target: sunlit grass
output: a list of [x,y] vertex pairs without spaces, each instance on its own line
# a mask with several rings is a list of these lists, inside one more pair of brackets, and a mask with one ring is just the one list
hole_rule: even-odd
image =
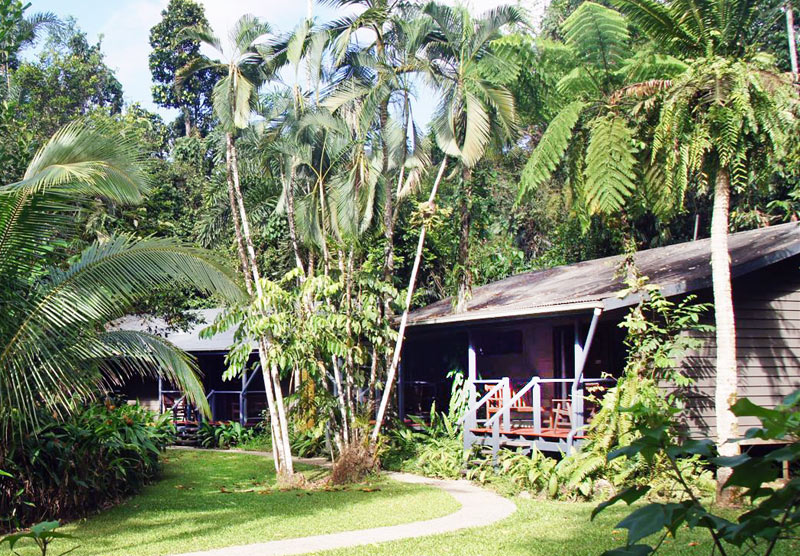
[[[52,547],[59,553],[77,543],[81,547],[70,554],[77,556],[142,556],[179,553],[235,545],[397,524],[442,516],[456,511],[460,505],[452,498],[438,489],[381,479],[366,485],[352,486],[342,490],[280,491],[274,488],[275,473],[271,460],[258,455],[203,451],[170,451],[167,455],[162,480],[119,506],[62,529],[76,537],[76,541],[62,541]],[[312,479],[326,472],[321,469],[299,466]],[[25,549],[25,556],[35,553]]]
[[[563,502],[517,499],[518,511],[507,519],[494,525],[446,534],[322,553],[326,556],[525,556],[598,556],[604,551],[624,545],[626,532],[614,527],[630,510],[623,504],[606,509],[594,521],[590,521],[591,512],[597,504],[581,502]],[[662,556],[707,556],[712,553],[712,540],[705,531],[684,529],[674,538],[667,539],[658,554]],[[772,555],[788,556],[800,555],[800,541],[780,543]],[[746,554],[735,549],[728,552],[729,556]]]

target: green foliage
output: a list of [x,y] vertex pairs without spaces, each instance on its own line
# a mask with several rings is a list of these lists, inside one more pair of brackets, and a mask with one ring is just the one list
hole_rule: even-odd
[[[650,554],[658,551],[667,536],[675,537],[683,527],[708,529],[713,539],[715,549],[725,555],[735,546],[754,554],[771,554],[780,539],[795,538],[800,524],[800,482],[796,478],[777,485],[773,483],[778,477],[780,465],[785,462],[792,464],[800,460],[800,390],[788,395],[776,409],[762,408],[743,398],[731,407],[735,415],[760,418],[762,426],[747,430],[745,438],[777,441],[786,444],[761,456],[743,454],[731,457],[717,457],[713,442],[691,440],[676,444],[668,431],[673,425],[667,417],[654,428],[651,423],[638,427],[640,437],[629,445],[610,454],[609,459],[641,457],[650,462],[660,457],[667,461],[674,479],[681,487],[686,499],[679,503],[652,503],[636,509],[616,526],[628,530],[626,548],[605,552],[610,555],[623,553]],[[753,506],[733,521],[712,513],[694,493],[690,480],[678,464],[679,458],[698,457],[708,458],[716,465],[734,468],[723,488],[743,488],[743,494]],[[649,492],[649,485],[628,488],[597,507],[593,516],[620,500],[630,504],[640,499]],[[656,546],[640,543],[644,538],[659,532]]]
[[[29,540],[33,542],[39,550],[42,556],[47,556],[51,544],[58,539],[74,539],[71,535],[56,531],[61,524],[57,521],[51,521],[38,523],[32,526],[29,531],[8,535],[0,539],[0,545],[8,542],[8,549],[18,555],[19,553],[14,550],[15,546],[23,540]],[[74,547],[61,553],[57,556],[62,556],[78,548]]]
[[33,434],[21,433],[17,427],[10,428],[15,433],[3,440],[0,457],[5,474],[0,477],[0,529],[15,529],[43,520],[56,518],[67,519],[78,517],[117,501],[138,490],[158,475],[160,453],[174,441],[175,430],[167,414],[159,416],[140,407],[124,405],[116,407],[110,402],[88,406],[64,420],[59,420],[43,410],[38,417],[39,426]]
[[619,13],[599,4],[589,1],[585,1],[562,23],[561,28],[566,43],[575,49],[585,66],[601,68],[607,77],[631,54],[628,48],[629,36],[626,20]]
[[9,420],[32,428],[41,405],[63,415],[97,394],[97,388],[115,384],[131,374],[148,375],[158,372],[184,387],[201,408],[207,405],[195,372],[195,362],[163,339],[146,333],[106,329],[106,324],[125,315],[136,302],[155,292],[177,284],[219,294],[233,301],[244,296],[232,273],[212,254],[168,239],[138,239],[120,235],[93,242],[68,262],[67,242],[76,232],[71,216],[91,196],[124,203],[140,200],[146,189],[139,160],[131,144],[102,127],[77,122],[62,129],[33,157],[21,181],[0,187],[0,268],[0,298],[8,309],[0,326],[3,349],[0,353],[0,435],[9,434]]
[[214,84],[220,76],[218,70],[206,68],[195,73],[184,82],[179,90],[175,87],[176,74],[183,67],[200,57],[200,42],[183,36],[184,29],[191,27],[200,27],[208,25],[203,6],[191,0],[171,0],[166,9],[161,12],[162,18],[150,31],[149,43],[152,49],[149,55],[149,66],[153,80],[152,93],[154,101],[159,105],[169,108],[181,108],[185,126],[188,131],[193,127],[204,134],[211,130],[211,95]]
[[623,207],[627,198],[635,188],[635,178],[634,169],[635,163],[634,130],[626,124],[624,119],[611,113],[603,117],[597,117],[592,121],[586,155],[586,172],[583,190],[587,207],[590,213],[608,213],[617,211]]
[[256,432],[252,429],[241,425],[238,421],[215,423],[202,422],[199,427],[197,433],[198,439],[204,448],[222,448],[224,449],[239,446],[248,442],[256,436]]
[[73,119],[87,114],[97,107],[104,107],[115,113],[120,112],[124,103],[122,87],[112,71],[105,63],[100,42],[93,45],[87,42],[86,34],[79,30],[74,21],[69,21],[66,25],[51,32],[50,36],[37,60],[22,63],[12,76],[18,94],[17,109],[26,114],[27,123],[36,130],[37,138],[42,141]]

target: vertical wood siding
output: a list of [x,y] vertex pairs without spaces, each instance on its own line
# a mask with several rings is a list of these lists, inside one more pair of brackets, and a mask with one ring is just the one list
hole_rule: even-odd
[[[787,395],[800,387],[800,259],[795,257],[736,279],[733,283],[734,304],[737,332],[737,355],[739,378],[739,396],[748,398],[758,405],[774,407]],[[693,437],[716,437],[714,410],[714,381],[715,345],[713,333],[705,335],[705,346],[683,358],[682,368],[697,381],[683,393],[688,398],[683,420]],[[759,423],[754,419],[740,419],[740,433]],[[701,299],[711,299],[710,291],[701,292]],[[713,313],[709,317],[713,323]]]

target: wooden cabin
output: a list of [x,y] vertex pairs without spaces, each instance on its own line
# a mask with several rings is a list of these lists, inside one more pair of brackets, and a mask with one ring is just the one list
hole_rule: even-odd
[[[128,316],[114,324],[116,328],[149,332],[163,337],[193,357],[197,363],[211,411],[210,421],[238,421],[243,425],[252,425],[262,420],[262,413],[266,408],[265,386],[261,373],[249,370],[240,378],[226,380],[222,377],[227,367],[225,359],[234,342],[234,331],[230,330],[215,335],[211,338],[200,338],[200,332],[217,318],[222,309],[205,309],[192,312],[197,321],[186,330],[172,330],[163,319],[141,316]],[[177,424],[197,421],[199,417],[181,390],[160,378],[145,378],[131,377],[120,392],[130,403],[135,401],[152,410],[171,413]],[[250,369],[257,358],[253,354]]]
[[[625,360],[624,331],[618,326],[627,311],[641,300],[638,294],[621,296],[625,284],[618,272],[624,259],[616,256],[516,275],[475,289],[465,312],[455,314],[451,298],[411,312],[399,380],[400,415],[424,414],[434,401],[439,409],[447,406],[450,388],[447,372],[453,369],[466,370],[471,402],[465,421],[465,448],[482,443],[496,451],[501,445],[564,452],[579,443],[595,408],[587,399],[589,393],[599,396],[621,373]],[[739,395],[765,406],[774,406],[800,385],[800,226],[790,223],[730,235],[729,240],[738,347]],[[641,251],[634,257],[639,270],[669,298],[695,294],[699,301],[711,302],[710,242],[706,239]],[[689,435],[714,438],[714,339],[711,333],[700,351],[687,354],[680,363],[695,382],[684,394],[688,404],[680,416]],[[742,420],[742,428],[758,423]]]

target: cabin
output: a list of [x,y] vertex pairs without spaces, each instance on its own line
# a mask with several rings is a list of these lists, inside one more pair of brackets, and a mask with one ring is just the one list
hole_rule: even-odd
[[[265,387],[263,377],[260,372],[249,370],[240,378],[225,381],[222,376],[227,368],[225,357],[234,343],[234,333],[232,329],[209,338],[200,338],[200,332],[215,320],[222,310],[217,308],[193,311],[195,322],[186,330],[173,330],[163,319],[144,316],[128,316],[114,323],[115,328],[148,332],[163,337],[196,359],[211,412],[210,421],[237,421],[246,426],[260,422],[266,406]],[[136,401],[149,409],[163,413],[170,412],[178,425],[199,421],[199,416],[193,406],[188,403],[185,395],[174,385],[168,383],[161,378],[145,378],[131,377],[119,393],[130,402]],[[254,369],[257,356],[253,354],[248,368]]]
[[[399,411],[402,416],[425,415],[435,401],[437,408],[447,407],[451,381],[446,377],[453,368],[466,371],[470,403],[464,423],[466,450],[480,444],[496,452],[501,446],[565,453],[579,445],[596,408],[589,400],[598,398],[620,376],[625,360],[624,331],[618,326],[627,311],[640,301],[639,294],[619,295],[625,288],[619,272],[624,257],[615,256],[516,275],[475,289],[465,312],[455,313],[452,299],[445,299],[410,313],[398,385]],[[795,222],[729,235],[729,242],[738,349],[739,393],[756,403],[773,407],[800,385],[800,227]],[[702,302],[712,302],[709,239],[639,251],[635,256],[636,267],[669,299],[693,294]],[[684,392],[687,405],[680,416],[688,436],[714,438],[714,333],[710,333],[699,351],[687,353],[679,363],[695,383]],[[740,427],[754,426],[758,423],[742,420]]]

